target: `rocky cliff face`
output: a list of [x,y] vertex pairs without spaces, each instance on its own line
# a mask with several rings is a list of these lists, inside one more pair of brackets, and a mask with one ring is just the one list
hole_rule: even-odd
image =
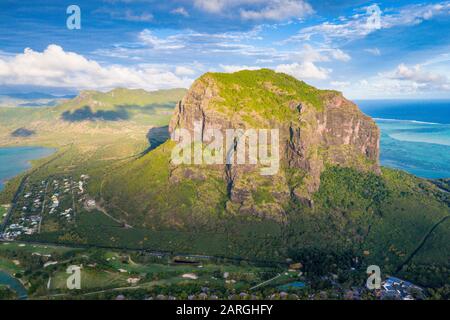
[[[356,168],[362,171],[380,172],[378,161],[379,153],[379,130],[373,120],[362,113],[355,104],[345,99],[340,92],[318,90],[284,74],[280,74],[269,70],[244,71],[233,74],[206,74],[195,82],[177,107],[169,127],[172,133],[179,128],[187,129],[194,135],[194,123],[200,123],[202,143],[207,144],[211,141],[203,137],[207,129],[219,129],[225,134],[225,129],[278,129],[280,138],[280,170],[274,176],[261,176],[260,171],[261,165],[214,165],[209,170],[222,173],[223,181],[227,184],[229,201],[226,206],[226,210],[233,213],[254,215],[283,221],[285,209],[290,201],[298,201],[313,206],[312,195],[320,187],[320,176],[327,165],[336,165]],[[180,176],[188,179],[205,178],[204,168],[193,166],[174,167],[174,184]]]

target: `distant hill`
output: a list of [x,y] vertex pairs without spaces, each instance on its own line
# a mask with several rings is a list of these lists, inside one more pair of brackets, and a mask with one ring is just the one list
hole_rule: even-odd
[[74,95],[54,95],[45,93],[35,92],[30,92],[28,93],[4,93],[0,94],[0,97],[7,97],[17,99],[27,100],[44,99],[70,99],[76,96]]
[[29,93],[14,93],[0,94],[0,107],[5,107],[32,108],[40,108],[51,107],[55,106],[59,104],[63,101],[74,97],[74,95],[66,95],[62,96],[54,95],[44,93],[34,92]]
[[82,107],[89,106],[91,110],[95,111],[102,110],[109,110],[117,108],[149,107],[153,106],[173,104],[181,100],[187,90],[185,89],[180,89],[160,90],[151,92],[140,89],[130,89],[118,88],[108,92],[90,91],[91,90],[82,91],[74,98],[64,103],[57,107],[57,110],[75,110]]
[[[119,88],[108,92],[90,91],[83,91],[78,95],[70,99],[56,100],[21,100],[8,101],[3,108],[0,103],[0,124],[10,129],[26,126],[35,131],[39,131],[47,125],[52,126],[57,119],[65,122],[102,121],[106,122],[131,120],[146,125],[166,125],[177,102],[182,99],[187,90],[183,89],[160,90],[151,92],[139,89],[135,90]],[[23,96],[45,97],[49,95],[35,94],[24,94]],[[10,106],[21,106],[16,108]],[[53,104],[57,106],[48,106]]]

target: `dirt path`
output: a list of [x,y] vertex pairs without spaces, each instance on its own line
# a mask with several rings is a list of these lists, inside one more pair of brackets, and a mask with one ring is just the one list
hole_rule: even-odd
[[277,279],[282,276],[282,274],[278,274],[278,275],[257,285],[249,289],[252,290],[253,290],[257,288],[265,285]]
[[42,233],[41,232],[41,228],[42,222],[44,215],[45,207],[46,203],[46,199],[48,187],[49,182],[47,180],[44,193],[44,198],[42,206],[41,214],[38,229],[38,234]]
[[108,217],[117,223],[123,225],[121,224],[125,224],[125,227],[128,228],[133,228],[133,227],[127,224],[120,220],[115,218],[111,215],[102,207],[97,203],[96,204],[96,209],[101,212]]
[[424,237],[418,246],[408,257],[397,269],[396,272],[400,272],[404,266],[408,264],[421,249],[435,230],[437,228],[447,220],[450,219],[450,216],[446,216],[437,222],[429,231]]

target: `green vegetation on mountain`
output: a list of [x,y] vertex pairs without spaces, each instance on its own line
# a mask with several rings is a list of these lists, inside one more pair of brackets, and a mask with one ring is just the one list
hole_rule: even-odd
[[295,119],[290,104],[294,101],[300,100],[305,103],[308,103],[320,110],[323,109],[325,96],[332,91],[319,90],[305,83],[285,74],[277,73],[268,69],[264,69],[256,71],[250,71],[246,70],[234,73],[208,73],[201,77],[198,81],[208,81],[212,78],[217,84],[221,97],[213,102],[214,106],[220,110],[230,113],[239,112],[246,113],[251,117],[252,113],[255,112],[262,115],[268,119],[274,118],[278,120],[285,121]]

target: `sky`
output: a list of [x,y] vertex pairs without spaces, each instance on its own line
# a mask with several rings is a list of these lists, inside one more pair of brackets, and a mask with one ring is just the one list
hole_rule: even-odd
[[[293,76],[319,88],[340,90],[350,99],[450,98],[450,1],[380,0],[376,1],[288,0],[88,0],[49,0],[45,1],[25,0],[0,0],[0,92],[44,92],[57,94],[72,93],[87,89],[106,91],[116,87],[139,88],[150,90],[184,87],[188,88],[196,78],[206,72],[233,72],[244,69],[270,68]],[[80,9],[79,21],[72,10],[67,11],[70,5],[76,5]],[[73,28],[78,20],[80,28]]]

